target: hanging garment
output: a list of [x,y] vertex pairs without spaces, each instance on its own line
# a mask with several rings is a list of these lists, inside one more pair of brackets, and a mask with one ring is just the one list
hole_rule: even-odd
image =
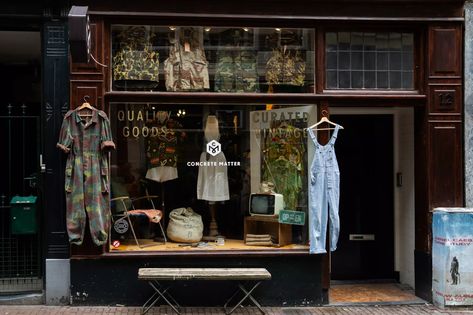
[[220,92],[258,92],[259,88],[256,59],[256,51],[243,47],[231,47],[224,47],[222,50],[218,51],[215,79],[215,91]]
[[267,62],[266,67],[266,79],[269,84],[273,85],[284,84],[298,86],[303,86],[305,82],[305,67],[306,69],[305,61],[302,59],[300,51],[292,51],[283,47],[279,47],[273,51],[271,56]]
[[112,59],[113,77],[115,86],[119,88],[148,88],[150,89],[158,87],[159,75],[159,52],[153,46],[151,42],[156,35],[148,30],[143,26],[134,26],[127,28],[118,34],[116,39],[119,43],[119,48],[115,52]]
[[93,241],[97,246],[104,245],[107,241],[111,218],[110,213],[108,149],[116,147],[112,139],[109,120],[104,112],[94,109],[89,120],[82,119],[76,111],[69,111],[64,117],[57,146],[68,155],[65,172],[66,210],[67,228],[70,244],[82,245],[87,216]]
[[[166,91],[191,91],[209,89],[209,79],[208,64],[201,41],[198,37],[198,33],[192,29],[184,29],[179,32],[179,40],[171,40],[169,56],[164,62],[164,70]],[[187,31],[189,31],[189,35],[184,35]]]
[[326,253],[326,241],[327,221],[330,220],[330,251],[336,250],[340,230],[339,215],[340,177],[340,173],[335,153],[334,146],[340,126],[336,125],[335,129],[329,142],[325,145],[320,145],[311,129],[308,130],[311,138],[315,146],[315,152],[310,171],[309,194],[309,228],[310,250],[310,254]]

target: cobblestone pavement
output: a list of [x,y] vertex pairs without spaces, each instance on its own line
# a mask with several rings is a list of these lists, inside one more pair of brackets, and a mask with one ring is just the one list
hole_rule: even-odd
[[[264,308],[268,315],[274,315],[278,314],[287,315],[308,315],[312,314],[347,315],[355,314],[360,315],[383,315],[387,314],[400,315],[446,314],[473,314],[473,308],[451,309],[440,309],[430,305],[393,305],[391,306],[335,306],[321,307],[299,308],[276,308],[270,307]],[[68,314],[72,315],[95,314],[101,315],[112,314],[140,314],[140,307],[102,307],[47,306],[40,305],[34,306],[10,306],[0,305],[0,315],[19,315]],[[224,314],[221,308],[197,307],[188,307],[182,309],[182,314],[191,315],[214,314]],[[147,314],[154,315],[175,314],[169,307],[152,308]],[[238,309],[232,314],[261,314],[256,308],[247,307]]]

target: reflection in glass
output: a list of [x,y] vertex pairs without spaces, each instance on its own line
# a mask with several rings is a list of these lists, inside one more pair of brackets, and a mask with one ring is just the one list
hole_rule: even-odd
[[314,53],[313,49],[314,33],[313,29],[269,28],[241,28],[173,26],[133,25],[112,25],[112,89],[130,91],[159,91],[182,92],[203,91],[237,93],[267,93],[290,92],[304,93],[313,91],[314,79]]
[[[180,208],[190,208],[202,217],[205,236],[210,229],[211,209],[215,209],[215,216],[220,234],[226,237],[226,242],[241,249],[253,249],[244,240],[243,222],[249,215],[249,201],[251,193],[260,193],[264,183],[284,198],[285,209],[307,212],[308,206],[307,179],[308,164],[313,155],[313,145],[308,146],[310,140],[304,129],[317,121],[316,107],[311,105],[303,106],[274,105],[274,109],[266,110],[266,105],[223,105],[115,103],[110,103],[110,118],[113,137],[117,147],[111,156],[111,198],[126,196],[134,198],[146,195],[158,196],[157,204],[164,213],[162,223],[166,232],[170,221],[170,211]],[[152,239],[161,235],[159,230],[153,230],[149,224],[140,224],[141,217],[136,216],[136,233],[141,243],[150,243],[153,247],[149,250],[168,250],[179,246],[176,242],[170,241],[165,245]],[[289,246],[305,246],[307,242],[307,226],[293,226]],[[214,202],[215,185],[211,190],[206,190],[206,182],[212,181],[210,177],[229,185],[224,198]],[[129,231],[121,234],[112,230],[112,240],[118,240],[123,244],[133,244],[133,238]],[[255,234],[273,233],[261,227],[256,228]],[[215,122],[216,129],[208,129],[210,116]],[[112,203],[112,212],[120,210],[121,204]]]

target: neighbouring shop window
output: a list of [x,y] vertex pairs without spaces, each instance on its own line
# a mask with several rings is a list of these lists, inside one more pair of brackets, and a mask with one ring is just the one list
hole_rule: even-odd
[[[307,223],[308,199],[307,187],[308,161],[312,161],[313,149],[305,129],[317,121],[315,105],[282,106],[274,105],[270,110],[265,105],[167,104],[145,103],[113,103],[109,105],[112,131],[117,148],[111,155],[111,181],[112,215],[111,251],[154,250],[159,251],[194,250],[253,250],[308,249]],[[153,214],[136,212],[130,214],[130,220],[124,217],[124,210],[150,209],[150,205],[143,199],[133,200],[148,195],[157,196],[154,201],[154,207],[162,211],[162,219],[153,221]],[[290,210],[302,215],[298,224],[283,224],[278,222],[278,213],[282,210]],[[122,203],[120,197],[131,197]],[[165,245],[161,226],[167,238]]]
[[414,64],[414,37],[412,33],[383,32],[329,32],[325,34],[326,46],[326,88],[331,89],[385,89],[412,90],[414,86],[414,78],[413,74]]
[[280,92],[309,93],[314,92],[314,29],[258,28],[241,27],[237,28],[205,27],[154,26],[146,25],[112,25],[112,90],[187,92],[198,91],[240,93],[276,93]]

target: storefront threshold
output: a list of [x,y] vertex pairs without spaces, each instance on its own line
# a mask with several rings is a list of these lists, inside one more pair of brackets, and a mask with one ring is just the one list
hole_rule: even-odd
[[405,285],[393,282],[356,282],[344,284],[332,284],[329,291],[329,306],[351,306],[374,305],[401,305],[424,304],[428,303],[428,302],[416,296],[413,289],[407,285]]

